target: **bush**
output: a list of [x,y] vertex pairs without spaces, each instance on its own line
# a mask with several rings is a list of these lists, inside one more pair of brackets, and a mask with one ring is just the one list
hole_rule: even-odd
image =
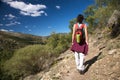
[[71,41],[71,37],[70,34],[56,34],[54,33],[49,37],[47,43],[48,41],[47,45],[50,46],[49,49],[50,52],[54,55],[59,56],[59,54],[63,52],[69,48],[69,45]]
[[4,65],[4,69],[8,76],[11,76],[12,80],[18,80],[18,77],[24,77],[31,74],[34,74],[42,70],[46,67],[50,65],[46,62],[49,62],[46,60],[50,60],[48,53],[45,49],[45,46],[41,45],[30,45],[32,46],[28,46],[24,48],[22,48],[15,52],[15,54],[10,60],[6,61]]

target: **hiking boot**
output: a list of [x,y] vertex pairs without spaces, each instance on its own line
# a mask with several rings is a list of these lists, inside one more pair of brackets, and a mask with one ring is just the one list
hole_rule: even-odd
[[84,73],[84,71],[83,70],[79,70],[79,73],[83,75]]

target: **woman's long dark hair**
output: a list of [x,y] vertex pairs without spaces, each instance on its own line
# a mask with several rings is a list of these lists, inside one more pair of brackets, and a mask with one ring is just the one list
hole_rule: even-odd
[[80,13],[77,17],[77,18],[76,22],[81,24],[83,22],[84,16],[81,14]]

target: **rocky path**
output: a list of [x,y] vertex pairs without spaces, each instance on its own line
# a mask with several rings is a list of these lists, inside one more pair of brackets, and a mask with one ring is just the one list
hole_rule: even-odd
[[[35,75],[30,76],[24,80],[120,80],[120,49],[118,48],[119,49],[115,49],[107,50],[108,46],[109,47],[105,41],[100,42],[94,41],[96,40],[91,40],[89,44],[89,50],[88,54],[85,58],[85,63],[84,61],[85,69],[85,73],[82,75],[77,71],[74,58],[74,53],[72,51],[68,50],[64,53],[60,55],[60,56],[57,60],[57,62],[48,70],[50,71],[45,72],[41,72]],[[104,45],[105,44],[107,45]]]
[[[99,49],[93,48],[93,44],[91,42],[89,45],[90,50],[89,48],[89,52],[88,54],[85,58],[86,69],[84,75],[82,75],[77,71],[74,58],[74,53],[69,50],[68,50],[58,58],[58,63],[53,66],[49,71],[50,72],[48,72],[43,76],[41,80],[93,80],[92,78],[90,79],[91,76],[89,76],[91,69],[92,64],[95,62],[95,58],[94,60],[93,58],[98,55],[99,51],[97,50]],[[91,59],[91,63],[90,61]]]

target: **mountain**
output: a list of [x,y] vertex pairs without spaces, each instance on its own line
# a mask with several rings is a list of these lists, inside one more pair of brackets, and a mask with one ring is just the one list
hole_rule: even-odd
[[42,44],[44,39],[47,37],[37,36],[29,34],[25,34],[21,33],[10,32],[0,31],[0,36],[2,40],[2,38],[5,39],[11,39],[22,43],[31,44],[36,44],[37,43]]
[[3,62],[8,59],[11,58],[15,50],[26,46],[28,45],[39,44],[45,44],[47,37],[38,36],[27,34],[20,33],[10,32],[0,31],[0,57],[1,61],[0,59],[1,63],[3,60]]

